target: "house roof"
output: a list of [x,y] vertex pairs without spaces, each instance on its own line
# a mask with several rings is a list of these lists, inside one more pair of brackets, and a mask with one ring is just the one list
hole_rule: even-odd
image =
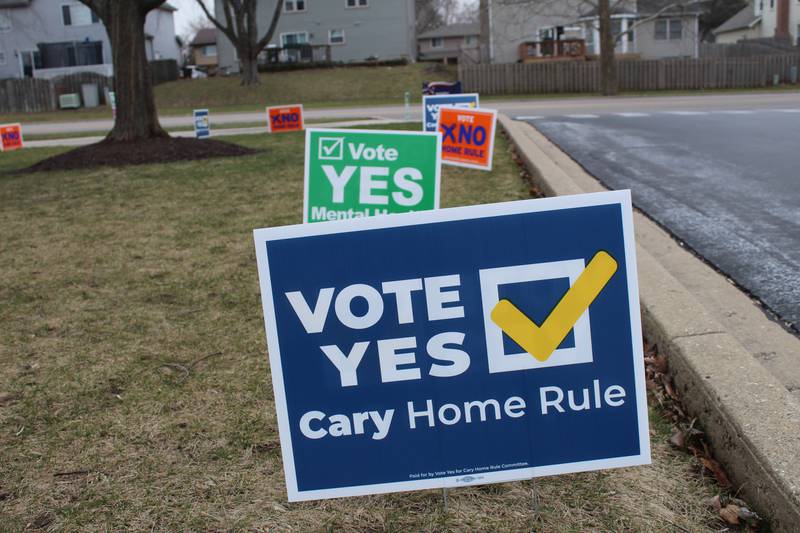
[[159,5],[159,9],[167,11],[173,12],[177,11],[177,8],[173,6],[168,2],[166,2],[160,6]]
[[28,6],[32,0],[0,0],[0,8],[21,7]]
[[748,5],[711,32],[716,35],[723,33],[750,28],[762,21],[760,16],[755,15],[752,5]]
[[702,5],[701,0],[683,5],[676,5],[675,0],[638,0],[638,15],[652,16],[664,10],[663,15],[675,15],[679,14],[690,15],[699,15],[702,11]]
[[453,24],[441,27],[421,33],[417,37],[418,39],[431,38],[462,37],[460,36],[479,35],[480,33],[480,25],[477,23],[461,23],[459,24]]
[[207,45],[216,44],[217,39],[216,32],[216,28],[205,28],[197,31],[197,32],[193,40],[191,41],[190,46],[200,46]]

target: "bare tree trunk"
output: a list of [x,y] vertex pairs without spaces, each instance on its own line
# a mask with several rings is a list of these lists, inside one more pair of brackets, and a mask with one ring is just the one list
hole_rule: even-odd
[[618,92],[618,85],[616,64],[615,57],[615,40],[612,33],[611,20],[611,12],[609,0],[599,0],[598,4],[599,12],[601,55],[601,82],[603,95],[608,96],[615,96]]
[[111,141],[125,141],[150,138],[169,137],[158,121],[150,72],[145,49],[144,23],[147,12],[138,2],[122,1],[114,4],[112,9],[105,10],[98,13],[104,22],[111,42],[114,71],[114,85],[117,105],[115,126],[106,138]]
[[489,7],[489,0],[480,0],[479,5],[480,37],[479,35],[479,61],[482,63],[487,63],[491,62],[491,29]]
[[252,58],[247,55],[243,55],[241,62],[241,86],[248,86],[261,84],[258,70],[258,63],[257,58]]

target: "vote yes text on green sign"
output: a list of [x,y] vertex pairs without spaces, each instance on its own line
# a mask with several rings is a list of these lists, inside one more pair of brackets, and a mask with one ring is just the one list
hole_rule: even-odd
[[431,133],[392,131],[331,129],[311,129],[306,130],[304,222],[314,222],[437,209],[439,205],[441,135],[437,132]]

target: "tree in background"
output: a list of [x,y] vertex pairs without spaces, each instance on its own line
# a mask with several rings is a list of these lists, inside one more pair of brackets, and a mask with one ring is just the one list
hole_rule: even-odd
[[416,33],[420,34],[439,27],[444,24],[443,19],[437,7],[438,0],[415,0],[416,26]]
[[415,0],[415,6],[417,23],[416,28],[418,34],[430,30],[446,25],[453,24],[475,22],[478,18],[478,0]]
[[146,57],[144,23],[148,13],[164,4],[165,0],[81,0],[79,1],[94,11],[104,24],[111,43],[116,103],[116,118],[114,126],[106,139],[110,141],[127,141],[152,138],[169,137],[160,125],[158,120],[148,62]]
[[438,0],[438,8],[445,24],[454,24],[475,22],[478,18],[478,2],[471,0]]
[[710,34],[712,30],[718,27],[734,15],[749,5],[748,0],[708,0],[704,5],[700,20],[701,39],[706,40]]
[[217,17],[210,12],[203,0],[195,0],[211,22],[222,32],[226,35],[236,50],[241,64],[241,85],[255,85],[260,83],[257,60],[259,54],[267,45],[274,35],[282,10],[283,0],[276,0],[270,24],[266,32],[259,38],[257,19],[257,10],[258,0],[222,0],[221,7],[224,19]]

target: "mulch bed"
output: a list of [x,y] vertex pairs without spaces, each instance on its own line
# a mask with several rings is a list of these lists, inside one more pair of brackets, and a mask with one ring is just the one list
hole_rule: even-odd
[[257,150],[226,142],[208,139],[203,140],[174,137],[121,142],[102,141],[95,144],[81,147],[43,160],[21,171],[25,173],[84,169],[105,166],[123,166],[197,160],[220,157],[230,157],[254,154]]

